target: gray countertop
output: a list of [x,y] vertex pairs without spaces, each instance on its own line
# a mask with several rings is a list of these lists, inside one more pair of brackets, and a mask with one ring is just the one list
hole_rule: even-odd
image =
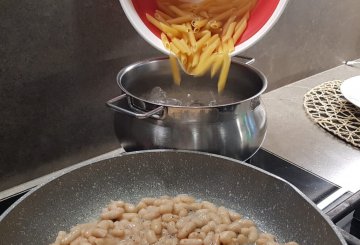
[[360,75],[360,65],[350,66],[343,65],[334,68],[264,94],[263,98],[268,114],[268,130],[266,138],[263,145],[263,148],[292,162],[300,167],[326,179],[350,191],[354,192],[360,189],[360,149],[349,144],[326,131],[316,124],[306,113],[303,106],[303,98],[305,93],[312,88],[326,81],[339,80],[344,80],[353,76]]

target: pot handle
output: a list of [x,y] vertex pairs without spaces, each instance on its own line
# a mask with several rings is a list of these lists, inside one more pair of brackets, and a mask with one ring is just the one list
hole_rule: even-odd
[[148,112],[140,113],[134,112],[124,108],[115,105],[115,103],[127,97],[127,95],[125,94],[123,94],[110,100],[106,102],[106,105],[112,109],[117,112],[124,113],[131,116],[135,117],[139,119],[145,119],[151,117],[151,116],[155,118],[160,118],[160,116],[158,115],[154,115],[160,112],[164,109],[164,106],[160,106]]
[[251,64],[255,62],[255,58],[253,58],[245,56],[240,55],[236,55],[232,57],[233,59],[238,61],[239,62],[247,64]]

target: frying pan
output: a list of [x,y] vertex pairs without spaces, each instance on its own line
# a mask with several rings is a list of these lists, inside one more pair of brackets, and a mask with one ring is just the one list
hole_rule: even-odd
[[119,157],[84,165],[46,183],[35,189],[19,200],[0,217],[0,244],[48,244],[54,241],[58,231],[67,230],[79,223],[88,222],[98,217],[103,207],[112,200],[121,199],[130,202],[136,202],[143,197],[147,196],[174,195],[182,193],[186,193],[201,199],[238,211],[248,218],[253,219],[261,230],[275,234],[281,242],[294,240],[303,245],[333,245],[346,244],[344,240],[329,219],[325,217],[307,197],[290,184],[275,176],[245,163],[221,156],[198,152],[167,150],[156,150],[128,153]]

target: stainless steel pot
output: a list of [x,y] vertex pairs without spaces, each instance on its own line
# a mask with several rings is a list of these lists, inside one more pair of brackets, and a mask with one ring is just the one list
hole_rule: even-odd
[[[231,65],[227,85],[222,94],[217,94],[217,77],[211,78],[210,76],[194,77],[181,73],[182,79],[181,86],[175,85],[172,81],[172,75],[168,58],[156,58],[136,63],[122,69],[117,76],[117,81],[123,94],[109,101],[107,105],[118,112],[115,117],[115,129],[121,144],[127,151],[160,148],[194,150],[219,154],[243,160],[252,156],[260,146],[266,133],[266,113],[259,96],[266,90],[267,81],[264,75],[256,69],[239,61],[233,60]],[[154,95],[154,88],[162,91]],[[168,95],[165,99],[163,92]],[[180,99],[183,104],[178,104]]]

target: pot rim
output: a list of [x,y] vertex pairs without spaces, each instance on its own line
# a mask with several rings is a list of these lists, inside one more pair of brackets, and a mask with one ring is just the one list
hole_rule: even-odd
[[121,81],[123,76],[129,71],[135,68],[151,62],[152,62],[170,59],[168,57],[162,56],[160,57],[151,58],[136,62],[129,65],[121,69],[117,75],[116,79],[117,83],[120,88],[122,92],[133,98],[143,102],[145,102],[154,106],[163,106],[169,108],[175,108],[198,109],[210,109],[230,106],[237,105],[244,102],[250,101],[258,97],[266,90],[267,86],[267,79],[265,75],[261,71],[254,67],[236,60],[232,59],[231,63],[234,63],[245,67],[251,70],[257,74],[260,78],[262,82],[262,87],[260,91],[254,95],[246,99],[229,103],[223,104],[212,105],[200,106],[193,106],[175,105],[171,105],[160,103],[154,102],[138,97],[131,93],[123,86]]

